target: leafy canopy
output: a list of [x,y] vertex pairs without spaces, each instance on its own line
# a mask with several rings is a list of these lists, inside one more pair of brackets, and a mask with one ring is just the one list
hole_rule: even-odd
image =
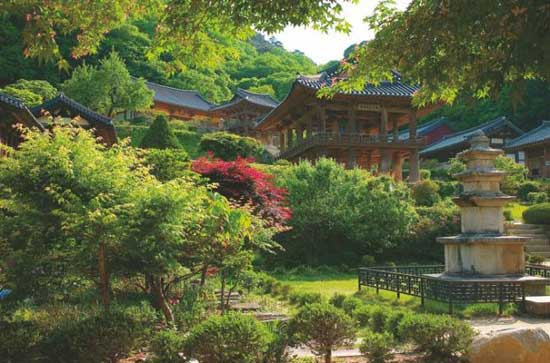
[[71,78],[66,81],[62,84],[62,89],[68,96],[89,107],[95,111],[111,117],[120,112],[141,110],[149,108],[153,102],[153,92],[146,87],[144,79],[133,79],[130,74],[123,61],[117,53],[111,52],[108,57],[101,60],[98,67],[89,66],[85,64],[75,69]]
[[8,85],[2,89],[0,89],[0,92],[6,93],[18,98],[25,102],[28,107],[32,107],[41,104],[45,101],[55,97],[58,92],[56,88],[46,81],[40,80],[29,80],[21,79],[16,82]]
[[96,52],[101,41],[106,33],[115,28],[131,16],[136,17],[152,15],[159,17],[160,21],[155,29],[155,41],[149,52],[150,56],[157,59],[167,52],[174,56],[170,63],[176,68],[184,69],[189,66],[212,67],[226,59],[234,57],[234,49],[223,42],[221,35],[228,35],[240,39],[252,36],[255,30],[270,33],[279,31],[290,25],[298,26],[308,24],[325,31],[332,27],[345,31],[349,30],[349,25],[339,15],[342,9],[338,0],[328,0],[324,1],[310,0],[255,1],[251,0],[228,1],[178,0],[161,1],[157,0],[145,0],[138,2],[131,0],[114,1],[104,0],[89,2],[69,2],[62,0],[47,1],[33,0],[25,1],[10,0],[0,3],[0,15],[10,15],[25,24],[22,35],[25,45],[25,54],[30,57],[57,61],[59,67],[68,69],[68,62],[61,54],[58,42],[60,37],[65,34],[73,34],[75,41],[71,49],[71,57],[80,58],[88,54]]
[[505,84],[510,84],[520,94],[526,80],[533,79],[550,80],[550,66],[547,59],[550,40],[550,3],[537,0],[480,1],[474,0],[455,1],[445,0],[413,0],[405,11],[397,11],[394,0],[386,0],[379,3],[373,15],[367,18],[367,22],[376,33],[375,38],[358,46],[346,66],[352,79],[348,82],[342,82],[337,88],[346,89],[361,87],[365,82],[376,82],[392,79],[391,70],[395,69],[401,72],[409,82],[422,84],[422,88],[417,96],[417,102],[422,103],[441,101],[453,101],[461,90],[478,97],[496,96]]

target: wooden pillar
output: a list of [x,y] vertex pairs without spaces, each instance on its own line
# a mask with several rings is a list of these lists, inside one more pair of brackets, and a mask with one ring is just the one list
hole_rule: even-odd
[[419,181],[420,180],[419,167],[419,157],[418,150],[413,150],[410,152],[409,161],[409,182],[411,183],[415,183]]
[[542,176],[544,178],[550,178],[550,145],[544,145],[543,155],[544,155],[543,159]]
[[409,139],[412,140],[416,139],[417,135],[416,120],[416,111],[414,110],[410,110],[409,113]]
[[322,106],[320,106],[319,109],[319,118],[321,122],[321,132],[325,133],[326,132],[327,132],[326,112],[325,108]]
[[351,108],[348,112],[348,123],[347,132],[350,133],[356,133],[357,131],[357,124],[356,113],[355,109]]
[[283,128],[280,132],[279,137],[279,148],[281,152],[285,151],[286,149],[286,134],[284,129]]
[[398,125],[397,118],[394,117],[392,120],[392,140],[393,142],[397,142],[399,138],[398,131]]
[[287,131],[285,140],[286,138],[287,148],[288,148],[292,147],[294,142],[292,132],[293,134],[293,130],[290,128],[289,128],[285,131]]
[[312,136],[313,130],[313,121],[312,117],[309,117],[306,124],[306,138],[308,138]]
[[385,138],[387,134],[388,114],[386,108],[382,108],[381,114],[380,125],[380,136],[382,140],[385,140]]
[[400,181],[402,180],[402,173],[403,157],[401,153],[402,152],[395,152],[393,153],[392,164],[392,176],[393,176],[395,180]]
[[296,130],[296,141],[297,143],[301,143],[303,139],[304,126],[299,126]]

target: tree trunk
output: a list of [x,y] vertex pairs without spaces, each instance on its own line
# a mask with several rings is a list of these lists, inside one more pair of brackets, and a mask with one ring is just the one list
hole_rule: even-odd
[[157,306],[162,312],[168,324],[174,324],[174,317],[171,309],[165,297],[162,286],[162,279],[157,276],[153,276],[151,283],[152,292]]
[[98,267],[100,283],[100,293],[103,305],[107,308],[110,303],[110,294],[109,273],[106,266],[106,258],[105,245],[102,243],[100,243],[98,253]]
[[200,285],[201,288],[204,287],[206,281],[206,277],[208,269],[208,265],[206,265],[202,268],[201,272],[201,276]]
[[221,277],[221,292],[220,299],[221,307],[220,305],[221,310],[221,314],[224,315],[225,311],[225,303],[224,299],[225,289],[225,274],[226,273],[222,272]]
[[325,354],[325,363],[331,363],[332,353],[330,348],[328,349],[327,350]]

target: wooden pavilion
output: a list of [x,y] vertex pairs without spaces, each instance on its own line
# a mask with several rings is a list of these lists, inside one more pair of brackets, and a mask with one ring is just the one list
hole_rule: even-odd
[[[391,174],[396,180],[401,180],[404,160],[409,160],[409,182],[419,181],[419,149],[425,144],[425,140],[417,136],[416,119],[432,110],[430,107],[418,109],[412,105],[412,96],[420,88],[403,83],[399,74],[394,72],[392,81],[383,82],[377,86],[368,84],[362,90],[336,93],[331,99],[319,99],[316,93],[320,88],[331,85],[339,79],[345,77],[337,66],[315,76],[298,76],[285,100],[257,124],[256,130],[261,132],[276,131],[280,134],[280,152],[279,157],[292,161],[303,159],[314,160],[322,156],[330,157],[350,168],[356,166],[376,172]],[[407,137],[399,136],[399,129],[408,126]]]

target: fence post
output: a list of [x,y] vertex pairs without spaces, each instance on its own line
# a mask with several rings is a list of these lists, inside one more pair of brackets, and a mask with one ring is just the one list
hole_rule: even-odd
[[397,276],[397,286],[396,290],[397,294],[397,298],[399,301],[400,297],[400,287],[401,287],[400,285],[401,281],[400,276]]
[[358,291],[361,291],[361,268],[359,268],[358,271]]
[[379,276],[377,272],[375,276],[375,281],[376,293],[378,296],[379,292]]
[[421,277],[420,280],[420,287],[421,301],[421,305],[424,306],[425,300],[424,283],[424,278]]
[[503,284],[501,283],[499,283],[499,316],[502,315],[503,311],[503,295]]
[[521,308],[522,312],[525,312],[526,310],[526,303],[525,288],[525,284],[523,283],[521,284],[522,292],[522,304],[521,302],[522,307]]

